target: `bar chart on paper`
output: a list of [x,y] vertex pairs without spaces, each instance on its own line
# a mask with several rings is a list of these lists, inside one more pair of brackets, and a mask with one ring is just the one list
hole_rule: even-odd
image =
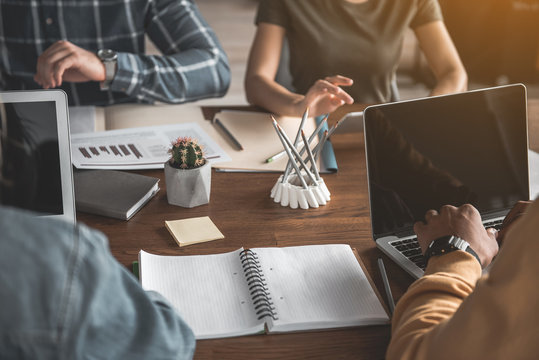
[[195,123],[183,123],[183,124],[116,130],[72,135],[71,139],[72,155],[72,161],[74,166],[80,169],[121,169],[126,170],[163,168],[163,164],[169,157],[168,150],[172,141],[180,136],[186,136],[196,138],[205,150],[206,158],[212,162],[230,161],[229,157],[220,146]]

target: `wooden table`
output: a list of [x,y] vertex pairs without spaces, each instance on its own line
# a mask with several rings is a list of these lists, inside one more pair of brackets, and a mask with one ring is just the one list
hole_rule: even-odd
[[[339,168],[339,173],[323,175],[324,179],[331,193],[331,202],[317,209],[301,210],[282,207],[269,197],[269,192],[279,175],[263,173],[212,173],[212,186],[210,204],[190,209],[172,206],[167,203],[163,174],[162,170],[145,171],[144,174],[161,178],[161,191],[128,222],[79,213],[78,220],[102,231],[109,237],[111,251],[120,262],[129,268],[136,259],[140,248],[153,253],[173,255],[208,254],[232,251],[242,247],[261,247],[335,243],[346,243],[357,249],[380,293],[386,296],[376,264],[377,258],[382,256],[385,261],[394,297],[398,300],[414,280],[378,250],[372,240],[368,204],[363,133],[352,133],[334,136],[332,140]],[[383,359],[390,336],[390,326],[359,327],[341,330],[274,335],[247,336],[234,338],[197,341],[196,359],[297,359],[306,358],[335,359]],[[194,245],[180,249],[164,227],[164,221],[208,215],[224,235],[225,239]],[[539,124],[539,101],[535,101],[530,108],[530,119],[534,119],[533,124]],[[211,107],[204,115],[211,116]],[[332,119],[339,118],[342,113],[337,113]],[[532,146],[539,148],[535,139]],[[359,110],[361,106],[348,110]]]

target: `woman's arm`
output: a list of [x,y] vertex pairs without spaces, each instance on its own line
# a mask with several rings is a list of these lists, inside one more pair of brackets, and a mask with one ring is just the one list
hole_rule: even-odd
[[463,91],[467,91],[467,75],[456,49],[444,24],[442,21],[435,21],[420,26],[415,29],[415,34],[424,53],[428,63],[435,76],[437,83],[430,95],[439,95]]
[[260,23],[257,30],[250,52],[245,80],[245,87],[247,99],[249,103],[260,106],[270,111],[281,115],[300,116],[310,106],[310,114],[314,116],[331,112],[345,103],[352,104],[354,100],[338,86],[348,86],[352,84],[352,80],[342,76],[334,76],[323,79],[317,80],[305,95],[295,94],[274,81],[278,68],[285,32],[283,27],[267,23]]

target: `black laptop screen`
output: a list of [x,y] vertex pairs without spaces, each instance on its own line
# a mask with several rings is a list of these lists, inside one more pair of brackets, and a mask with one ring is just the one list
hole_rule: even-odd
[[473,204],[482,214],[503,213],[508,211],[517,200],[529,200],[527,149],[527,124],[525,87],[517,85],[371,107],[365,111],[365,135],[373,233],[375,239],[383,235],[412,233],[414,222],[423,220],[425,212],[430,209],[437,209],[446,204],[457,206],[467,203]]
[[2,179],[0,191],[0,204],[13,206],[48,214],[60,214],[64,213],[60,168],[56,106],[54,101],[44,101],[40,102],[22,102],[10,103],[0,102],[0,129],[2,136]]

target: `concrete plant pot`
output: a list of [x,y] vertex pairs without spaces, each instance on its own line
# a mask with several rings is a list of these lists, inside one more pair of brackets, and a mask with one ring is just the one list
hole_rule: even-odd
[[167,198],[169,204],[183,207],[190,208],[209,203],[211,186],[211,166],[208,161],[203,165],[197,168],[191,169],[180,169],[172,167],[167,160],[164,165]]

